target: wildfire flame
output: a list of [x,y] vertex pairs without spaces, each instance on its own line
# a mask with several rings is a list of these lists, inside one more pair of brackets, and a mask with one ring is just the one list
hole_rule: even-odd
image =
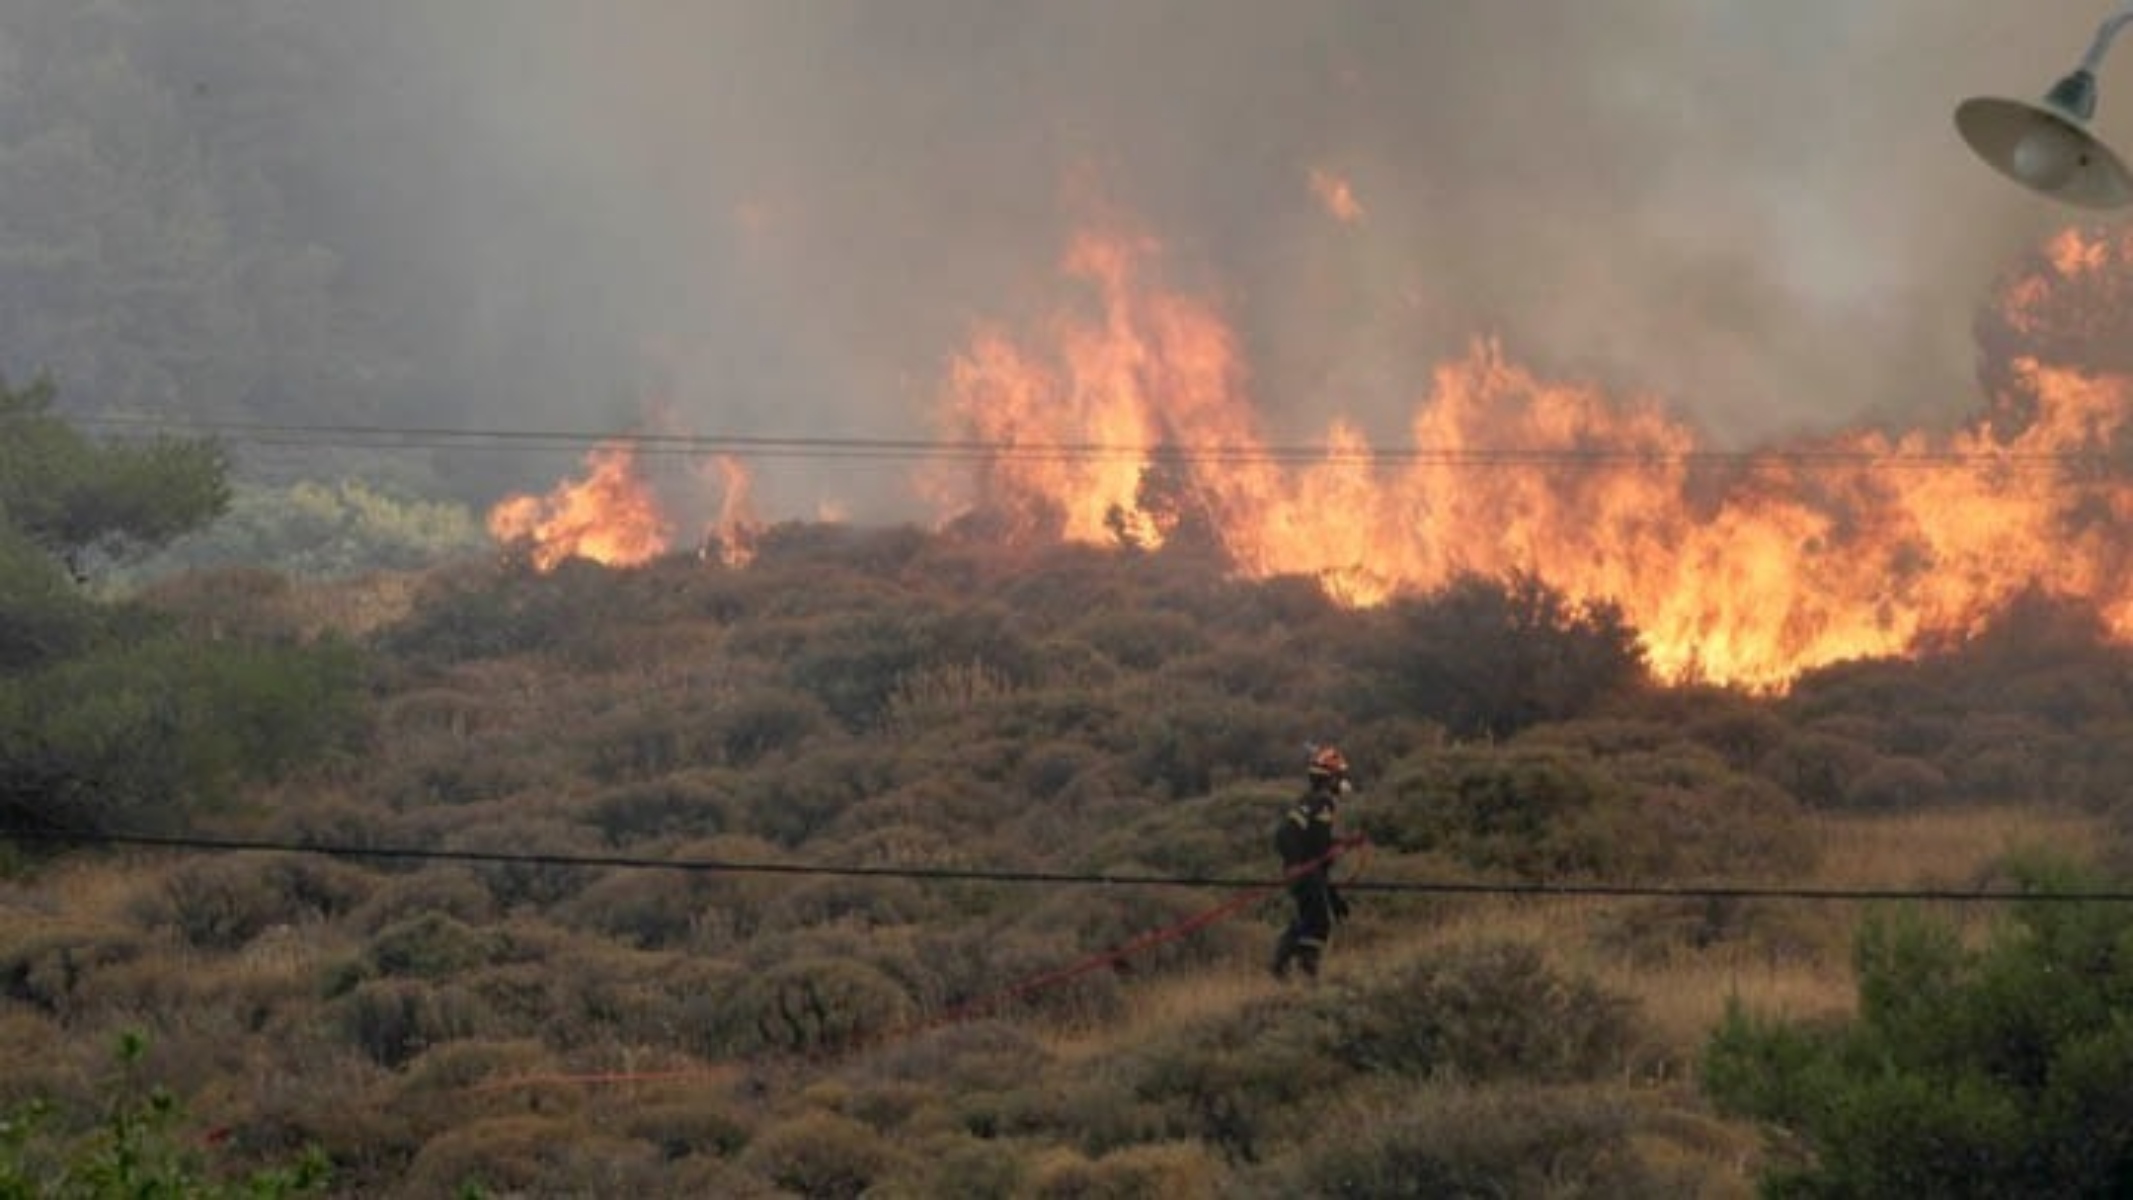
[[761,526],[752,501],[753,481],[745,466],[731,455],[719,455],[711,460],[711,468],[717,477],[720,497],[719,514],[706,540],[718,547],[718,557],[726,566],[739,567],[747,565],[755,556],[757,539]]
[[[1575,598],[1619,604],[1661,675],[1779,689],[1805,669],[1974,633],[2023,594],[2041,593],[2088,606],[2114,636],[2133,642],[2133,486],[2123,480],[2121,443],[2133,401],[2133,235],[2068,230],[2041,246],[1979,323],[1986,411],[1970,425],[1946,433],[1853,431],[1739,454],[1715,451],[1655,404],[1539,377],[1486,338],[1437,368],[1410,417],[1407,445],[1380,452],[1352,424],[1334,420],[1308,448],[1274,443],[1256,415],[1237,339],[1210,304],[1147,281],[1160,250],[1150,241],[1089,234],[1072,241],[1062,266],[1081,299],[1033,338],[986,326],[950,364],[940,415],[971,472],[951,477],[939,463],[921,481],[942,512],[1003,538],[1151,547],[1195,537],[1247,576],[1312,575],[1339,601],[1364,606],[1439,588],[1463,573],[1536,575]],[[542,570],[573,556],[630,566],[664,553],[672,527],[624,444],[594,450],[585,480],[497,504],[488,521],[499,540],[527,543]],[[723,458],[712,463],[721,496],[714,532],[724,562],[749,562],[758,528],[743,466]]]
[[[950,428],[992,449],[961,501],[1007,535],[1158,546],[1189,525],[1213,539],[1240,572],[1312,574],[1343,601],[1365,605],[1441,586],[1461,572],[1535,574],[1575,597],[1619,603],[1660,674],[1777,688],[1805,669],[1849,658],[1903,653],[1924,637],[1972,633],[2017,596],[2034,589],[2092,604],[2115,634],[2133,638],[2133,562],[2121,532],[2133,511],[2133,487],[2082,468],[2115,443],[2128,411],[2128,377],[2084,374],[2031,355],[2010,356],[2005,390],[1986,419],[1951,434],[1854,432],[1744,455],[1717,453],[1651,403],[1616,401],[1589,387],[1539,379],[1486,339],[1438,370],[1410,420],[1412,451],[1375,453],[1357,429],[1336,421],[1309,456],[1269,442],[1256,419],[1234,337],[1208,304],[1142,282],[1155,251],[1148,242],[1087,236],[1073,243],[1064,270],[1094,297],[1090,310],[1063,314],[1040,345],[988,328],[951,365],[943,407]],[[2054,321],[2054,298],[2071,285],[2133,276],[2133,239],[2108,246],[2073,232],[2056,239],[2005,292],[2000,311],[2011,336],[2030,336]]]
[[[533,567],[548,572],[572,557],[625,568],[644,564],[671,550],[674,526],[653,487],[639,473],[634,452],[626,442],[601,445],[587,455],[585,478],[561,483],[546,496],[514,495],[491,507],[486,528],[501,544],[525,546]],[[718,455],[700,469],[700,477],[716,479],[720,513],[705,541],[716,543],[720,560],[738,567],[752,559],[760,525],[751,502],[752,481],[746,468],[732,456]]]
[[533,566],[546,572],[573,556],[613,566],[638,566],[666,552],[671,528],[650,488],[636,475],[634,451],[626,444],[610,442],[588,453],[586,479],[561,483],[546,496],[519,495],[506,498],[491,509],[486,522],[491,535],[506,544],[527,543]]

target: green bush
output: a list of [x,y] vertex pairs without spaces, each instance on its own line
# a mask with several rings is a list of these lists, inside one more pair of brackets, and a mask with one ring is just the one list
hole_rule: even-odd
[[1375,841],[1398,851],[1444,853],[1474,868],[1542,879],[1608,871],[1614,848],[1587,833],[1591,821],[1632,803],[1628,791],[1605,764],[1564,748],[1511,746],[1500,748],[1477,746],[1458,747],[1401,761],[1383,788],[1373,789],[1367,802],[1356,805],[1355,825]]
[[326,642],[301,647],[195,643],[159,636],[109,646],[24,675],[0,676],[0,815],[27,826],[80,830],[165,828],[182,825],[190,809],[228,801],[242,782],[281,779],[301,766],[357,752],[369,732],[359,689],[362,663],[352,646]]
[[2133,937],[2118,906],[2051,901],[2049,894],[2097,886],[2066,868],[2025,862],[2016,872],[2041,897],[2015,906],[2012,922],[1983,946],[1968,946],[1955,930],[1903,909],[1875,916],[1861,927],[1857,941],[1858,1017],[1842,1024],[1805,1025],[1757,1016],[1734,1004],[1706,1047],[1703,1086],[1726,1110],[1770,1122],[1796,1135],[1807,1153],[1777,1156],[1765,1182],[1771,1194],[1808,1196],[2095,1197],[2123,1195],[2133,1167],[2133,1033],[2122,1016],[2133,1001]]
[[61,565],[10,524],[0,520],[0,674],[34,669],[84,650],[103,627],[102,615]]

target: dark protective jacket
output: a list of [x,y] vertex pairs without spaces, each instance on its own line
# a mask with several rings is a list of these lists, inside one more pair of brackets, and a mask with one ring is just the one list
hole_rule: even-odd
[[[1286,812],[1276,838],[1276,847],[1285,869],[1325,857],[1332,849],[1335,841],[1338,797],[1329,787],[1314,786]],[[1327,874],[1328,863],[1321,865],[1320,874]]]
[[1287,886],[1295,911],[1276,946],[1273,969],[1277,976],[1286,976],[1292,962],[1314,977],[1335,921],[1346,914],[1347,906],[1332,884],[1330,853],[1335,845],[1338,802],[1337,784],[1329,782],[1317,783],[1286,812],[1275,836],[1276,846],[1286,873],[1315,860],[1319,865],[1293,876]]

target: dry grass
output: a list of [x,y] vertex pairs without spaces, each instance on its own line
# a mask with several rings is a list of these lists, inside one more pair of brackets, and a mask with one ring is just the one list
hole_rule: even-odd
[[138,896],[161,885],[169,870],[169,859],[158,856],[127,856],[115,859],[85,859],[61,861],[7,887],[0,895],[0,911],[12,908],[65,916],[76,920],[130,922],[132,905]]
[[[1652,1035],[1675,1062],[1691,1063],[1732,999],[1760,1013],[1793,1018],[1838,1016],[1851,1012],[1856,1000],[1850,962],[1851,934],[1868,909],[1865,901],[1757,901],[1796,907],[1785,915],[1797,936],[1784,953],[1753,942],[1676,947],[1653,961],[1595,942],[1591,932],[1616,899],[1483,898],[1443,903],[1412,923],[1376,915],[1336,942],[1327,962],[1329,974],[1366,969],[1368,962],[1487,942],[1514,942],[1541,946],[1556,963],[1638,1003]],[[2070,853],[2102,841],[2096,818],[2009,807],[1889,816],[1826,816],[1816,820],[1817,868],[1798,884],[1807,888],[1969,886],[2009,852],[2043,844]],[[1280,988],[1252,961],[1221,970],[1133,985],[1126,1019],[1106,1026],[1053,1033],[1046,1046],[1063,1061],[1085,1060],[1235,1008]],[[1944,918],[1981,929],[1998,915],[1989,906],[1944,904]]]
[[1805,884],[1828,887],[1962,886],[1978,879],[1994,860],[2016,850],[2041,846],[2077,858],[2107,841],[2104,824],[2098,817],[2009,806],[1889,816],[1819,818],[1816,838],[1821,851],[1816,872]]
[[1060,1063],[1074,1063],[1115,1052],[1119,1046],[1154,1039],[1212,1016],[1232,1012],[1254,999],[1279,990],[1283,987],[1257,966],[1239,963],[1227,968],[1137,983],[1128,990],[1128,1013],[1124,1021],[1047,1031],[1039,1038],[1049,1054]]

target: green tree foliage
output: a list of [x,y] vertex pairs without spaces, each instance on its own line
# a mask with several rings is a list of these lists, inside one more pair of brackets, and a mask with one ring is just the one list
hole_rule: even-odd
[[318,753],[348,746],[359,730],[356,694],[359,660],[346,645],[188,641],[166,620],[137,604],[99,603],[74,582],[88,565],[154,548],[221,513],[229,494],[221,451],[210,442],[159,440],[142,445],[93,443],[51,412],[52,388],[40,383],[16,391],[0,386],[0,566],[0,730],[0,818],[29,826],[83,829],[220,799],[241,779],[278,778]]
[[1843,1024],[1806,1024],[1755,1016],[1736,1005],[1712,1038],[1704,1062],[1704,1088],[1729,1110],[1769,1121],[1799,1136],[1806,1152],[1800,1161],[1781,1161],[1766,1178],[1766,1192],[1782,1197],[2123,1197],[2133,1185],[2133,1037],[2133,929],[2121,907],[2051,899],[2098,883],[2051,864],[2025,864],[2015,871],[2039,897],[2015,907],[2011,923],[1983,947],[1966,946],[1953,929],[1903,910],[1869,920],[1856,939],[1859,1016]]
[[51,412],[55,390],[46,380],[15,390],[0,382],[0,512],[9,526],[36,547],[63,560],[79,575],[93,555],[120,556],[154,549],[220,515],[229,501],[226,466],[221,448],[209,441],[160,438],[141,444],[93,442]]
[[98,614],[60,564],[17,529],[0,522],[0,672],[22,670],[81,651],[87,645],[98,627]]
[[1381,663],[1390,673],[1389,687],[1413,712],[1439,721],[1458,734],[1504,736],[1535,724],[1584,714],[1597,702],[1639,684],[1645,677],[1644,657],[1636,633],[1617,606],[1600,602],[1576,602],[1533,575],[1517,574],[1501,581],[1464,575],[1428,597],[1396,603],[1391,614],[1399,643]]

